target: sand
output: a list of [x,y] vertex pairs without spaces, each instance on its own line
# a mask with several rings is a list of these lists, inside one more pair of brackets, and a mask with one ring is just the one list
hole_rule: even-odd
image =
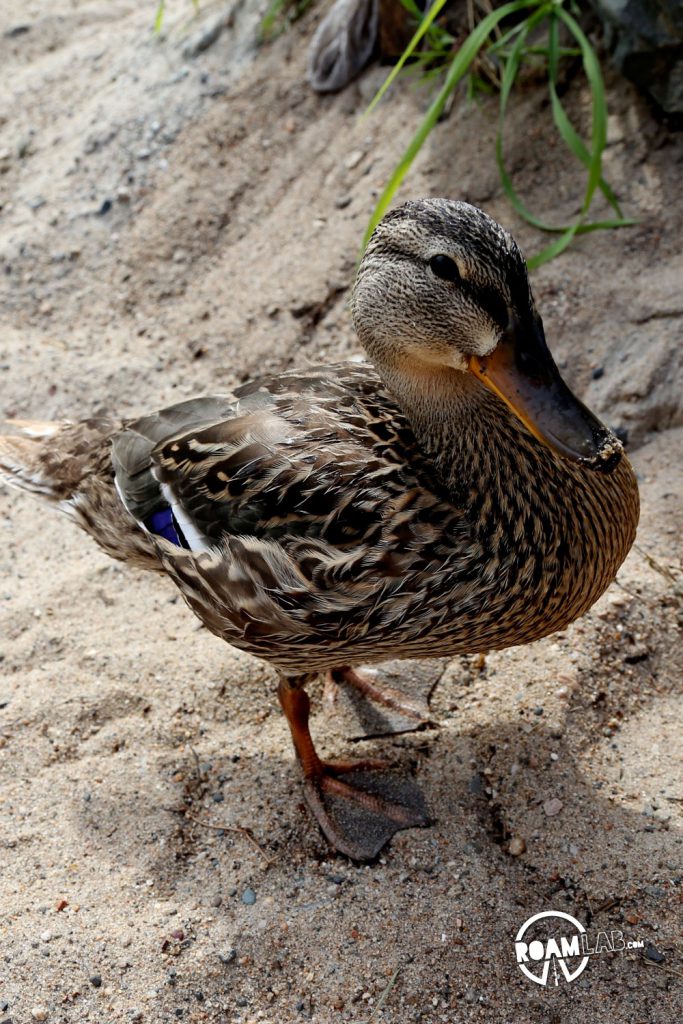
[[[306,810],[271,670],[200,629],[169,582],[114,565],[71,525],[22,494],[0,489],[0,1021],[186,1022],[425,1022],[674,1024],[683,1016],[683,816],[681,596],[681,176],[683,149],[622,80],[606,71],[611,114],[606,169],[636,227],[590,236],[532,277],[549,340],[569,382],[607,420],[627,434],[644,501],[638,541],[612,588],[591,612],[565,632],[525,648],[440,665],[431,729],[365,740],[342,695],[331,705],[315,688],[313,728],[322,753],[387,756],[413,769],[435,819],[432,828],[399,834],[375,864],[360,867],[332,853]],[[154,5],[112,0],[0,6],[0,417],[82,418],[104,410],[128,416],[188,396],[228,388],[256,373],[349,356],[358,351],[346,304],[361,236],[375,198],[427,100],[422,92],[399,87],[377,117],[359,118],[384,73],[373,67],[340,96],[316,98],[304,82],[306,43],[320,14],[315,11],[264,50],[251,43],[259,12],[253,4],[204,5],[198,22],[180,0],[169,9],[163,37],[150,33]],[[537,234],[516,219],[502,195],[493,162],[495,103],[468,108],[461,97],[428,143],[401,195],[448,195],[474,201],[511,228],[528,253],[540,246]],[[557,220],[573,215],[581,200],[580,177],[553,138],[542,87],[531,82],[517,98],[508,131],[509,164],[532,208]],[[514,935],[530,916],[550,909],[569,913],[595,934],[615,930],[644,947],[594,955],[578,979],[535,986],[515,963]],[[568,107],[584,126],[588,98],[578,77],[567,92]],[[196,43],[220,21],[227,26],[206,50]]]

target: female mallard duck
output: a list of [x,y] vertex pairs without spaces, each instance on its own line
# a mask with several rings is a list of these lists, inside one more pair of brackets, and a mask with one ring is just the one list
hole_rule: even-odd
[[23,435],[0,438],[0,468],[10,482],[54,502],[114,557],[169,574],[199,618],[214,634],[270,662],[280,674],[279,696],[304,774],[306,797],[326,837],[339,850],[356,859],[372,858],[396,830],[428,822],[423,805],[375,762],[321,762],[308,731],[309,702],[303,687],[319,673],[337,670],[358,681],[350,667],[364,661],[455,655],[527,643],[563,628],[591,607],[613,580],[634,539],[638,515],[637,480],[617,438],[568,390],[548,350],[521,253],[511,236],[484,213],[463,202],[425,200],[408,203],[387,215],[375,231],[360,266],[351,301],[355,326],[372,363],[328,366],[257,380],[230,394],[190,400],[125,424],[98,419],[72,424],[16,424]]

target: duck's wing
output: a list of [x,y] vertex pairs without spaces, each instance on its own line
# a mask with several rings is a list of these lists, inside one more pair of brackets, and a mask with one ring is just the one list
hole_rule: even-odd
[[[216,416],[208,416],[207,405],[177,407],[128,426],[113,442],[117,487],[129,510],[137,509],[140,524],[157,538],[158,558],[201,619],[216,634],[281,666],[305,665],[308,672],[338,662],[349,643],[366,643],[357,652],[367,659],[380,653],[374,637],[390,638],[394,628],[403,630],[448,575],[461,513],[440,494],[403,415],[369,368],[341,367],[259,381],[236,392],[232,400],[212,399]],[[422,620],[416,619],[408,629],[417,634]],[[173,429],[188,414],[182,430]]]
[[229,395],[186,401],[130,424],[113,440],[112,453],[117,489],[128,510],[144,528],[194,550],[212,547],[231,535],[276,539],[286,536],[319,537],[340,548],[366,540],[387,515],[386,505],[406,489],[405,467],[410,461],[412,436],[402,416],[367,369],[333,367],[256,382]]

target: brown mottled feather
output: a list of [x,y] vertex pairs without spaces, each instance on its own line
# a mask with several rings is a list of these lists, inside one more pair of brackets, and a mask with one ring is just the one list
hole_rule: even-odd
[[[533,306],[522,258],[510,236],[473,208],[438,201],[407,206],[385,218],[361,266],[354,302],[358,330],[380,373],[365,363],[309,369],[253,382],[228,395],[189,401],[122,426],[99,421],[64,426],[48,439],[0,438],[0,468],[10,480],[56,501],[113,556],[168,573],[206,627],[229,642],[270,661],[284,675],[297,676],[359,661],[446,655],[523,644],[561,628],[586,611],[612,581],[634,538],[639,501],[634,475],[625,456],[612,473],[600,473],[560,457],[534,439],[500,400],[452,362],[451,339],[456,354],[495,331],[498,306]],[[458,296],[445,303],[436,286],[428,294],[422,249],[453,252],[469,275]],[[138,522],[171,501],[201,541],[203,550],[187,550],[143,531]],[[429,347],[430,358],[444,359],[442,371],[420,361]]]

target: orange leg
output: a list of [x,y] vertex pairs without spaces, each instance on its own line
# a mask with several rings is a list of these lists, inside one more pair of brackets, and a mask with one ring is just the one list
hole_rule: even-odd
[[[289,725],[296,753],[304,774],[304,790],[308,804],[326,837],[337,850],[356,860],[368,860],[374,858],[395,832],[407,828],[427,825],[429,820],[422,796],[413,781],[394,776],[382,762],[374,760],[324,762],[319,758],[312,741],[308,725],[310,706],[309,699],[303,688],[309,677],[282,678],[278,688],[278,696]],[[350,775],[349,781],[339,780],[338,775]]]
[[360,671],[350,666],[342,666],[331,671],[329,677],[333,683],[344,681],[365,697],[374,703],[387,708],[415,721],[416,726],[429,722],[430,712],[428,701],[421,697],[413,698],[384,682],[380,683],[376,678],[377,673],[373,668],[365,667]]

